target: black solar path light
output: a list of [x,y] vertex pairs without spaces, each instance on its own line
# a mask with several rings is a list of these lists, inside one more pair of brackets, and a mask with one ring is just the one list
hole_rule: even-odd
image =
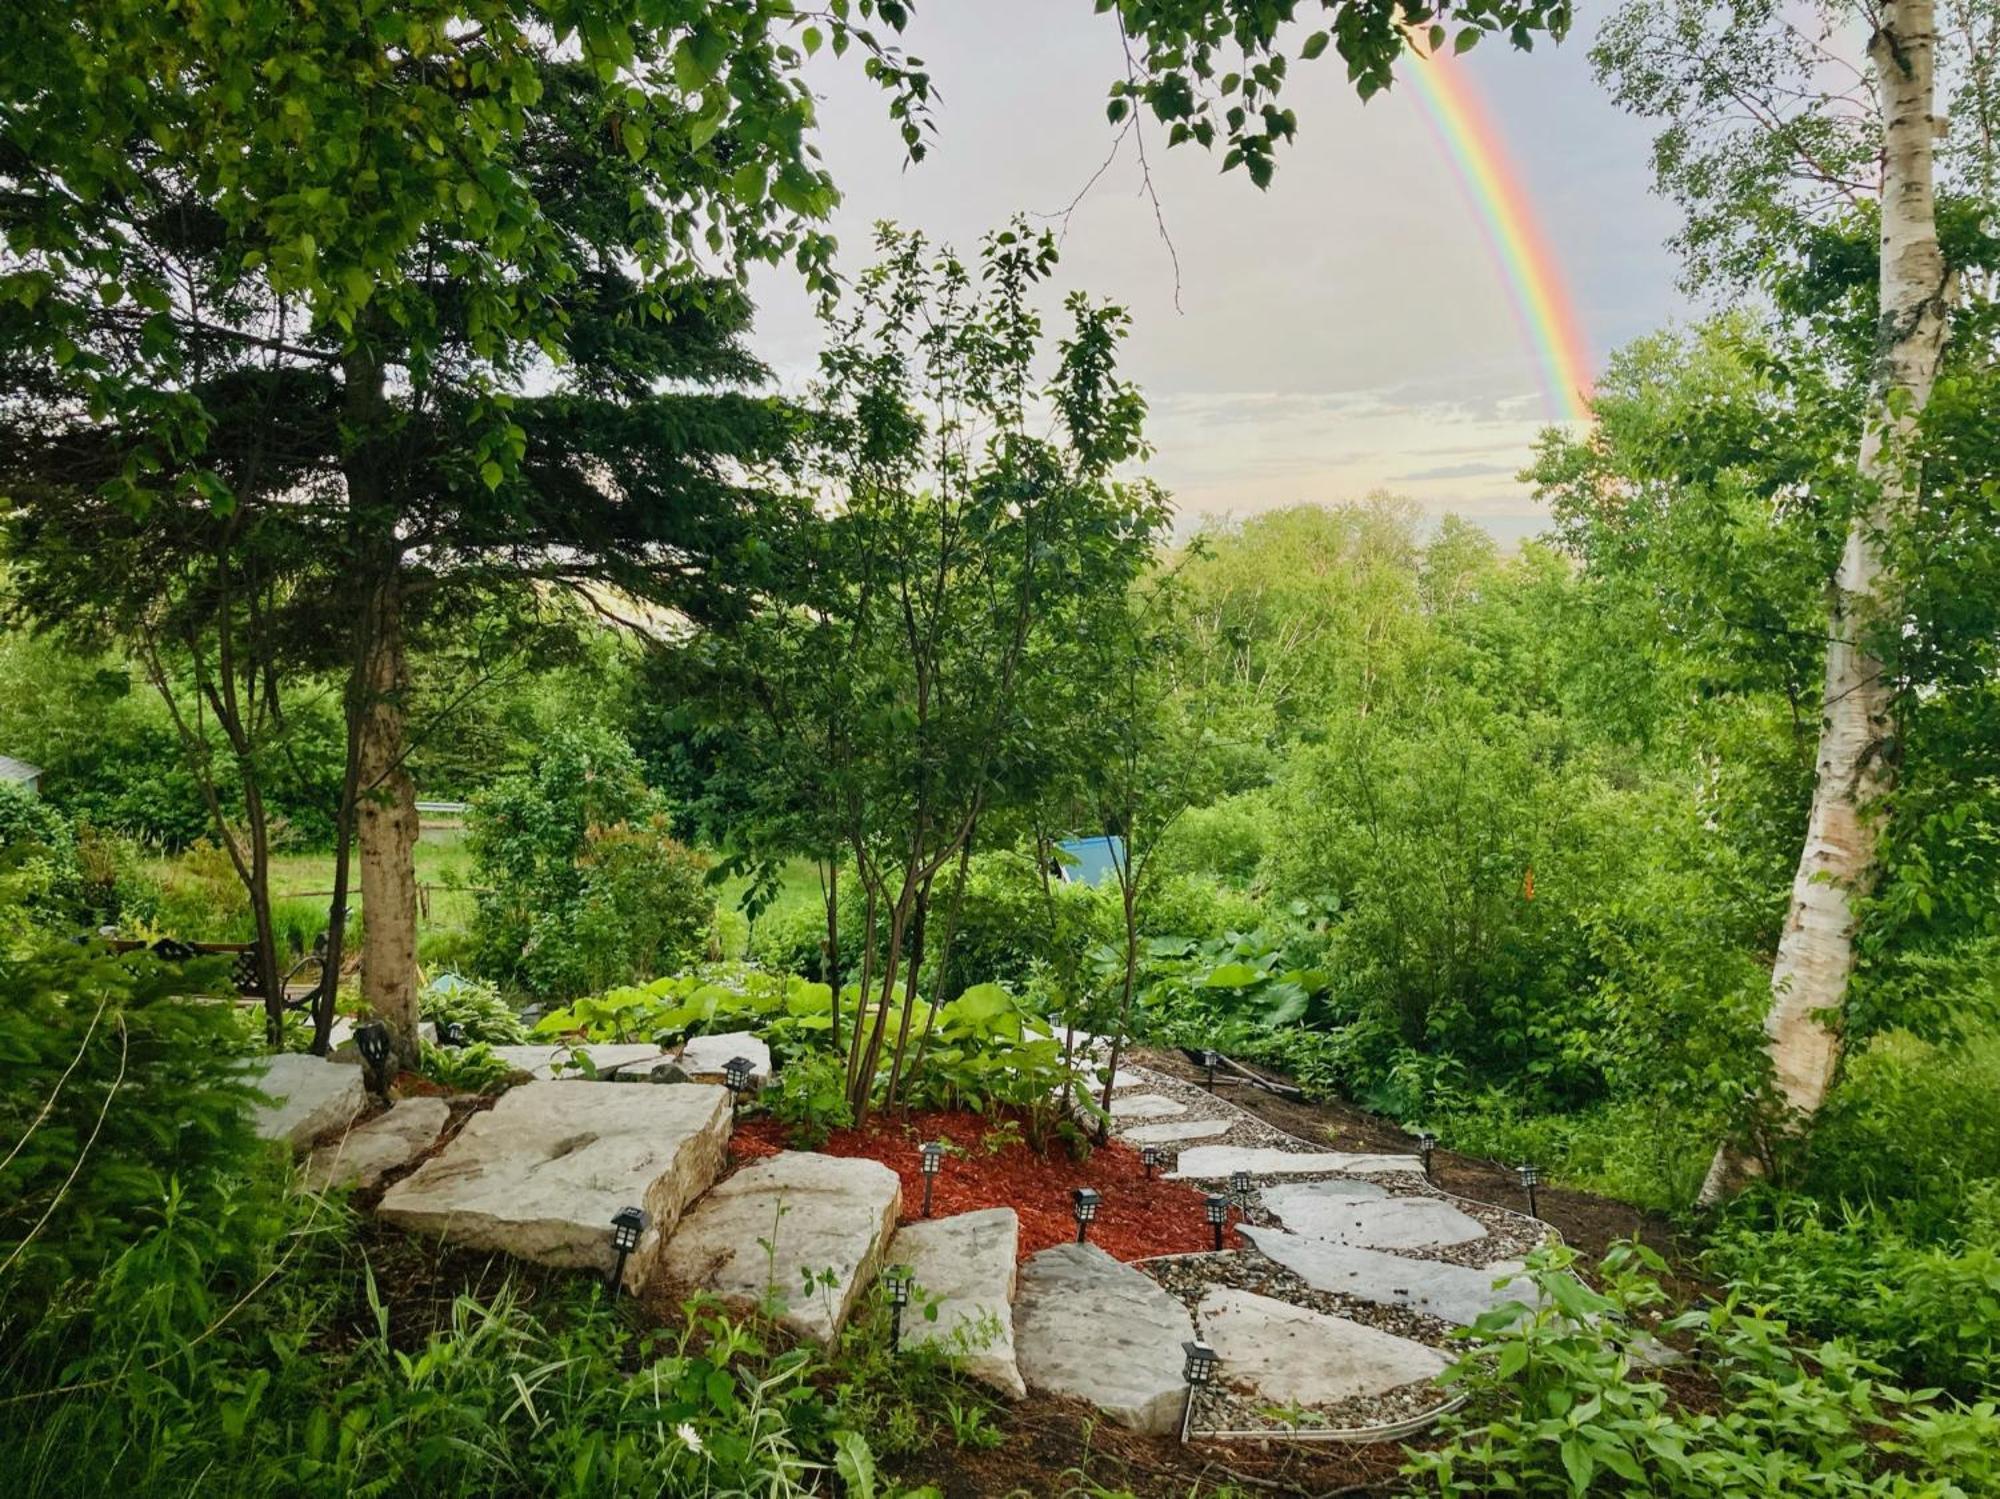
[[388,1079],[385,1067],[393,1047],[389,1028],[381,1020],[372,1020],[357,1027],[355,1034],[356,1046],[364,1062],[369,1090],[379,1098],[386,1096]]
[[742,1094],[749,1086],[755,1063],[749,1058],[738,1056],[730,1059],[724,1063],[721,1070],[725,1085],[732,1093],[732,1108],[739,1102]]
[[1237,1203],[1240,1210],[1247,1208],[1252,1183],[1251,1174],[1248,1170],[1240,1170],[1233,1171],[1230,1177],[1230,1190]]
[[932,1214],[933,1185],[940,1171],[944,1154],[944,1141],[930,1141],[922,1144],[919,1151],[921,1171],[924,1181],[922,1216],[928,1219]]
[[1421,1160],[1423,1173],[1427,1181],[1432,1181],[1432,1157],[1436,1142],[1435,1135],[1429,1131],[1425,1131],[1418,1135],[1417,1144]]
[[1213,1382],[1218,1360],[1217,1352],[1202,1339],[1183,1341],[1184,1364],[1183,1377],[1188,1388],[1180,1439],[1185,1443],[1190,1429],[1194,1399],[1199,1389]]
[[1523,1163],[1517,1168],[1520,1182],[1527,1196],[1529,1214],[1530,1218],[1539,1218],[1537,1198],[1537,1189],[1539,1182],[1539,1168],[1532,1163]]
[[1206,1086],[1212,1094],[1216,1088],[1216,1074],[1220,1061],[1219,1053],[1212,1049],[1205,1049],[1201,1054],[1206,1076]]
[[1152,1179],[1161,1158],[1160,1148],[1152,1143],[1141,1146],[1140,1160],[1147,1179]]
[[1228,1199],[1218,1192],[1206,1195],[1204,1207],[1206,1220],[1212,1227],[1215,1251],[1220,1252],[1224,1246],[1224,1227],[1227,1221]]
[[639,1206],[627,1206],[620,1209],[612,1219],[612,1243],[615,1254],[615,1263],[609,1281],[609,1290],[615,1296],[621,1288],[624,1268],[629,1256],[638,1246],[650,1222],[650,1215]]
[[1081,1244],[1086,1241],[1089,1225],[1095,1219],[1102,1195],[1095,1189],[1080,1186],[1072,1191],[1073,1212],[1077,1225],[1077,1243]]
[[448,1021],[438,1027],[438,1041],[442,1047],[459,1048],[467,1044],[463,1022]]
[[882,1274],[882,1283],[891,1311],[891,1352],[899,1352],[903,1311],[910,1303],[914,1280],[913,1269],[909,1265],[896,1264],[886,1267]]

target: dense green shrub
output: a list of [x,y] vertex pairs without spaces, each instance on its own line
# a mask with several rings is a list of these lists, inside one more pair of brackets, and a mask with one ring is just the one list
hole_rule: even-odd
[[228,1180],[261,1153],[247,1118],[253,1090],[240,1069],[251,1035],[234,1007],[186,1001],[187,972],[140,953],[114,959],[100,948],[59,942],[0,955],[0,1138],[8,1143],[0,1190],[0,1325],[39,1315],[42,1296],[74,1277],[86,1276],[157,1229],[169,1214],[192,1214],[220,1228]]
[[67,820],[53,806],[11,784],[0,784],[0,874],[13,914],[51,925],[72,924],[82,918],[83,886],[74,833]]
[[1207,878],[1235,887],[1249,886],[1258,876],[1264,857],[1282,838],[1281,824],[1268,792],[1260,788],[1182,811],[1164,835],[1157,855],[1166,869],[1174,873]]
[[505,778],[474,803],[469,842],[481,886],[474,928],[479,967],[486,975],[538,997],[564,998],[674,970],[703,955],[713,923],[714,907],[699,858],[672,837],[665,807],[644,784],[631,748],[607,731],[585,725],[551,733],[533,770]]
[[1604,1291],[1592,1291],[1570,1273],[1571,1250],[1540,1251],[1530,1262],[1539,1297],[1535,1309],[1516,1301],[1482,1317],[1471,1330],[1481,1341],[1445,1377],[1466,1393],[1468,1404],[1440,1423],[1441,1446],[1412,1453],[1409,1471],[1427,1492],[1479,1495],[1500,1491],[1529,1495],[1641,1494],[1686,1499],[1788,1495],[1886,1495],[1930,1499],[2000,1492],[2000,1417],[1991,1406],[1936,1406],[1886,1383],[1882,1370],[1836,1342],[1800,1351],[1787,1340],[1787,1327],[1737,1299],[1667,1320],[1664,1331],[1692,1342],[1702,1371],[1718,1386],[1715,1404],[1681,1405],[1646,1357],[1664,1296],[1657,1281],[1663,1262],[1637,1246],[1619,1246],[1600,1267]]

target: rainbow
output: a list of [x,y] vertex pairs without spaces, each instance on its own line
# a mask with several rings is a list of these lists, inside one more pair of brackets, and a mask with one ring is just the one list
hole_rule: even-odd
[[1403,71],[1413,84],[1427,119],[1450,161],[1471,209],[1478,219],[1526,341],[1535,354],[1550,418],[1557,421],[1588,423],[1591,383],[1589,349],[1560,267],[1498,130],[1465,71],[1441,54],[1427,56],[1413,47],[1415,58]]

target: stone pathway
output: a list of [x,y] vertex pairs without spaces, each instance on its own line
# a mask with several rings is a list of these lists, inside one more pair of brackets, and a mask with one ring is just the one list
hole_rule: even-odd
[[[1503,1208],[1451,1199],[1428,1184],[1417,1155],[1331,1151],[1288,1134],[1203,1087],[1141,1067],[1120,1067],[1111,1109],[1113,1134],[1126,1144],[1159,1146],[1168,1158],[1167,1175],[1205,1190],[1229,1192],[1242,1219],[1236,1246],[1214,1255],[1178,1256],[1123,1268],[1147,1274],[1167,1301],[1126,1293],[1152,1310],[1137,1316],[1092,1278],[1064,1247],[1028,1261],[1015,1308],[1021,1371],[1028,1385],[1089,1399],[1117,1421],[1155,1431],[1169,1402],[1177,1425],[1184,1396],[1177,1320],[1190,1318],[1219,1354],[1218,1381],[1200,1394],[1191,1413],[1193,1434],[1368,1436],[1418,1428],[1450,1402],[1434,1382],[1456,1353],[1448,1332],[1523,1292],[1505,1281],[1522,1267],[1509,1256],[1547,1230]],[[1140,1329],[1121,1340],[1089,1320],[1084,1305],[1093,1295],[1106,1297],[1116,1319]],[[1246,1171],[1250,1191],[1236,1198],[1231,1178]]]
[[[301,1149],[320,1141],[306,1169],[310,1185],[374,1187],[422,1161],[382,1194],[384,1220],[463,1245],[604,1273],[612,1267],[611,1216],[628,1204],[646,1208],[652,1223],[624,1269],[630,1289],[659,1277],[774,1316],[797,1336],[832,1342],[886,1263],[908,1264],[918,1291],[902,1319],[905,1343],[946,1346],[971,1376],[1012,1398],[1033,1390],[1087,1400],[1114,1421],[1147,1433],[1176,1433],[1186,1417],[1195,1436],[1376,1438],[1422,1428],[1451,1398],[1434,1383],[1454,1352],[1448,1332],[1525,1293],[1518,1257],[1548,1230],[1509,1209],[1452,1199],[1430,1186],[1415,1155],[1333,1151],[1287,1134],[1197,1084],[1128,1064],[1116,1072],[1110,1126],[1121,1142],[1160,1150],[1168,1177],[1231,1195],[1239,1224],[1224,1251],[1122,1264],[1094,1245],[1058,1244],[1016,1267],[1019,1221],[1007,1206],[896,1227],[902,1198],[897,1173],[874,1161],[786,1151],[723,1175],[733,1114],[728,1092],[707,1082],[731,1056],[749,1056],[759,1085],[771,1075],[769,1048],[748,1032],[694,1039],[677,1058],[648,1045],[589,1047],[600,1080],[648,1080],[660,1086],[576,1088],[556,1065],[567,1049],[542,1046],[494,1048],[534,1080],[514,1087],[437,1149],[452,1114],[442,1099],[412,1098],[355,1127],[368,1102],[357,1069],[298,1055],[268,1060],[261,1085],[281,1100],[259,1114],[259,1131]],[[1218,1378],[1189,1405],[1182,1345],[1199,1331],[1219,1354]]]

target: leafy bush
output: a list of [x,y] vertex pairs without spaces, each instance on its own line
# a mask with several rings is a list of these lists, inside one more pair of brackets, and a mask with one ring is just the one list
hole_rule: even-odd
[[264,1153],[248,1122],[253,1090],[241,1067],[252,1040],[235,1007],[187,1001],[190,972],[140,953],[115,958],[100,950],[60,942],[0,956],[0,1132],[9,1149],[0,1171],[0,1305],[14,1316],[39,1315],[45,1294],[74,1277],[89,1275],[180,1212],[221,1221],[226,1181]]
[[475,801],[468,842],[482,886],[473,928],[481,967],[489,976],[543,998],[567,998],[677,967],[700,957],[713,924],[713,901],[705,885],[701,860],[672,837],[665,807],[645,786],[631,748],[602,728],[567,726],[550,735],[533,770],[505,778]]
[[11,784],[0,784],[0,875],[14,913],[55,927],[80,920],[83,887],[74,834],[66,819],[51,805]]
[[1467,1405],[1439,1423],[1444,1442],[1433,1451],[1413,1451],[1407,1471],[1428,1490],[1444,1494],[1575,1495],[1624,1492],[1691,1499],[1780,1494],[1934,1496],[1995,1491],[2000,1465],[1978,1445],[2000,1440],[2000,1417],[1991,1406],[1937,1408],[1882,1381],[1883,1371],[1835,1341],[1801,1353],[1786,1341],[1786,1327],[1732,1297],[1721,1305],[1671,1318],[1663,1328],[1692,1340],[1701,1367],[1717,1384],[1715,1408],[1681,1406],[1648,1363],[1652,1320],[1666,1300],[1656,1278],[1665,1265],[1648,1250],[1618,1245],[1600,1267],[1605,1290],[1593,1291],[1573,1276],[1571,1250],[1540,1251],[1529,1261],[1539,1305],[1512,1302],[1481,1317],[1469,1332],[1481,1341],[1444,1376],[1467,1395]]
[[488,1093],[500,1090],[515,1076],[516,1070],[510,1063],[494,1054],[489,1043],[476,1042],[466,1046],[456,1048],[422,1044],[419,1070],[423,1076],[440,1085],[462,1093]]
[[448,1023],[461,1026],[465,1042],[498,1045],[524,1044],[528,1039],[528,1029],[494,984],[445,972],[431,981],[420,994],[420,1019],[435,1023],[441,1031]]
[[[561,1037],[577,1033],[589,1041],[631,1042],[643,1040],[669,1046],[692,1035],[745,1028],[758,1030],[780,1060],[830,1042],[832,1030],[832,992],[826,985],[737,965],[723,964],[583,998],[546,1014],[534,1029],[537,1036]],[[846,1001],[851,1014],[852,989]]]
[[797,1149],[815,1150],[824,1145],[833,1131],[853,1124],[853,1113],[846,1092],[846,1072],[843,1057],[831,1051],[822,1051],[797,1057],[779,1072],[774,1084],[763,1091],[759,1101],[787,1131],[788,1143]]

